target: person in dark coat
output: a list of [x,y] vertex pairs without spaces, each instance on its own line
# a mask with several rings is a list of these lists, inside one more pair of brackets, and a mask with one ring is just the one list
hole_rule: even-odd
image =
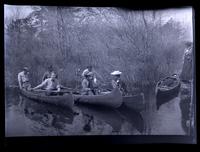
[[180,77],[182,81],[188,81],[192,80],[193,74],[193,65],[192,67],[193,62],[192,64],[193,58],[192,60],[193,56],[193,49],[192,44],[191,42],[187,42],[186,45],[186,47],[184,57],[184,61],[182,71]]

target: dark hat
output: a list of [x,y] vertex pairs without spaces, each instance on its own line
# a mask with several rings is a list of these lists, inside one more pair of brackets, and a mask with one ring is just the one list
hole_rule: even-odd
[[188,41],[184,43],[186,44],[185,45],[188,47],[192,46],[193,43],[189,41]]

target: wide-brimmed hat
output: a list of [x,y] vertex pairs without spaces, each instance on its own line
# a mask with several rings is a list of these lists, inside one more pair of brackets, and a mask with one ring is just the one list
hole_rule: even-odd
[[121,75],[123,73],[119,71],[114,71],[110,74],[113,75]]

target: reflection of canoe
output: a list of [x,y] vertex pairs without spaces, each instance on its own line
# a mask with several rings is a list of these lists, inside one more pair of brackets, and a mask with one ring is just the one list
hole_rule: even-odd
[[180,84],[180,79],[178,77],[172,76],[168,76],[170,77],[167,77],[159,81],[156,86],[156,94],[157,104],[157,108],[158,110],[159,106],[166,102],[167,102],[177,96],[179,92],[181,83]]
[[72,94],[65,94],[57,96],[48,96],[44,94],[46,93],[42,92],[28,91],[24,90],[20,90],[21,94],[30,99],[35,100],[42,102],[48,103],[56,105],[66,107],[70,107],[71,109],[72,105],[73,107],[74,101]]
[[117,87],[116,90],[115,88],[112,92],[102,95],[74,95],[75,101],[75,102],[80,103],[84,103],[96,105],[100,105],[114,108],[117,108],[121,106],[123,101],[121,92],[120,91]]
[[36,115],[46,116],[51,115],[58,117],[64,121],[65,121],[65,123],[71,124],[73,121],[74,113],[72,109],[67,107],[68,108],[62,108],[55,106],[51,104],[42,104],[38,102],[32,102],[32,100],[21,96],[20,95],[21,107],[24,111],[27,116],[29,115],[29,119],[31,116],[31,119]]
[[141,94],[130,96],[123,96],[123,105],[125,105],[125,106],[135,110],[139,112],[143,110],[144,110],[145,104],[144,95],[142,92]]
[[133,127],[139,131],[141,133],[143,133],[144,129],[144,121],[142,115],[140,114],[141,113],[134,110],[131,109],[133,108],[130,108],[124,105],[121,106],[121,107],[116,110],[123,116],[124,119],[125,117],[125,120],[131,123]]
[[111,108],[107,107],[103,107],[95,105],[91,105],[79,104],[78,107],[82,112],[83,113],[90,116],[93,116],[94,119],[99,120],[105,122],[105,123],[110,125],[113,129],[113,131],[120,131],[121,127],[122,124],[124,120],[123,119],[116,110],[116,109]]

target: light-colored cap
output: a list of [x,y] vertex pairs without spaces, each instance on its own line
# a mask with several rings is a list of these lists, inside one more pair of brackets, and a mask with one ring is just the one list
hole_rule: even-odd
[[29,70],[28,67],[23,67],[23,70],[28,71]]
[[86,76],[90,76],[94,74],[93,73],[88,71],[87,72],[86,71],[84,75]]
[[113,75],[121,75],[123,73],[119,71],[114,71],[110,74]]

